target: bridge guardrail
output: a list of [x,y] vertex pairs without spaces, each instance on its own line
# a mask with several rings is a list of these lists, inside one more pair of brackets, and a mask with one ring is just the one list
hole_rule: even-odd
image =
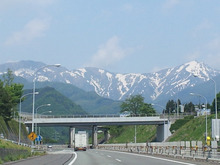
[[[120,115],[118,114],[102,114],[86,115],[36,115],[35,118],[99,118],[106,117],[104,118],[113,117],[127,118],[132,117],[160,117],[162,119],[171,119],[169,120],[176,119],[180,119],[186,117],[184,116],[193,115],[191,114],[186,113],[182,113],[178,115],[178,116],[174,114],[173,115],[163,114],[159,114],[145,115],[139,114],[141,115],[132,115],[124,117],[120,117]],[[21,113],[22,119],[23,121],[28,120],[32,120],[32,113]]]
[[[36,119],[43,118],[103,118],[103,117],[107,118],[118,117],[123,118],[138,117],[159,117],[161,116],[157,114],[153,115],[133,115],[125,117],[120,117],[120,115],[110,114],[111,115],[107,114],[109,115],[36,115],[35,117]],[[30,115],[26,115],[22,114],[22,119],[23,121],[32,120],[32,116]]]
[[133,143],[113,144],[99,144],[97,149],[114,150],[128,152],[133,152],[147,154],[154,154],[170,156],[184,158],[198,159],[211,160],[215,161],[216,160],[220,161],[220,154],[217,150],[218,148],[217,143],[216,141],[212,141],[210,146],[203,145],[201,141],[182,141],[178,142],[165,142],[159,143],[161,142],[141,143]]

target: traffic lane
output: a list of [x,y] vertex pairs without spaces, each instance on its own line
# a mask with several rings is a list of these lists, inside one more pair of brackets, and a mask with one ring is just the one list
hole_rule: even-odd
[[138,165],[178,165],[176,164],[180,165],[182,164],[189,165],[195,165],[192,163],[185,163],[187,162],[173,160],[161,158],[159,157],[150,156],[141,154],[131,153],[124,152],[106,151],[101,150],[100,152],[104,155],[110,156],[114,159],[119,159],[121,162],[121,164],[128,165],[134,165],[138,163]]
[[150,164],[151,160],[149,159],[156,159],[154,160],[153,160],[153,164],[158,164],[160,165],[159,161],[162,161],[162,164],[166,164],[165,165],[169,164],[173,165],[175,164],[193,165],[219,165],[219,162],[211,162],[213,161],[208,162],[204,160],[199,161],[186,159],[180,159],[172,157],[169,157],[157,155],[152,156],[144,154],[131,153],[125,152],[112,151],[104,150],[97,150],[103,153],[101,154],[105,154],[105,152],[110,155],[110,153],[116,154],[116,156],[120,154],[134,155],[138,157],[143,157],[147,158],[147,162],[143,163],[146,165],[146,164]]
[[118,161],[108,157],[101,153],[96,151],[97,150],[88,150],[86,151],[78,151],[76,152],[77,156],[77,158],[73,164],[70,165],[120,165],[122,164]]
[[143,165],[154,165],[152,164],[159,165],[182,165],[180,164],[187,165],[195,165],[195,163],[188,163],[183,161],[179,161],[167,159],[156,157],[138,154],[129,153],[123,152],[107,151],[103,150],[89,150],[85,152],[77,152],[78,157],[77,158],[73,165],[88,165],[86,164],[93,165],[136,165],[134,164]]
[[12,162],[9,164],[16,165],[61,165],[63,164],[73,157],[74,157],[73,154],[70,154],[63,153],[59,154],[50,154],[42,156],[30,158],[30,159],[23,160],[16,162]]

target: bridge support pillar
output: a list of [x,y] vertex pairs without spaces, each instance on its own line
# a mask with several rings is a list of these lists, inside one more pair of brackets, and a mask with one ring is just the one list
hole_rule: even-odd
[[109,135],[108,130],[104,130],[104,139],[106,142],[109,138]]
[[97,139],[98,129],[97,125],[93,125],[92,128],[92,147],[95,148],[96,148],[98,144]]
[[171,134],[170,129],[169,131],[170,127],[170,123],[169,122],[162,125],[158,125],[157,130],[157,134],[156,141],[161,142],[165,141]]
[[75,135],[75,128],[71,127],[69,129],[69,146],[70,148],[74,147]]

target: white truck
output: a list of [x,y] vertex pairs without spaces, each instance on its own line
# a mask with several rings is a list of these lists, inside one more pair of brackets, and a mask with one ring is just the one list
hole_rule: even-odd
[[74,150],[76,151],[81,150],[86,151],[88,147],[88,133],[87,135],[86,131],[78,131],[77,135],[76,133],[75,135],[74,146]]

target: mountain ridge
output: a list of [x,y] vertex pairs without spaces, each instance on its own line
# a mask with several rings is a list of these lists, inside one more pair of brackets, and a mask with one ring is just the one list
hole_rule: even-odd
[[[5,73],[6,68],[10,68],[14,72],[16,76],[20,76],[29,81],[33,81],[34,75],[36,75],[36,81],[42,82],[46,81],[53,82],[60,82],[73,85],[86,91],[95,91],[99,96],[116,100],[123,100],[131,95],[142,94],[147,102],[155,102],[164,98],[168,99],[173,97],[188,88],[194,87],[200,84],[208,82],[211,79],[215,77],[220,75],[220,71],[212,68],[202,62],[192,61],[186,63],[175,67],[171,68],[164,69],[156,72],[148,73],[114,73],[103,69],[91,67],[87,67],[79,69],[71,70],[73,71],[67,69],[63,66],[59,68],[53,67],[44,68],[36,73],[35,74],[36,70],[46,65],[46,64],[40,62],[30,61],[21,61],[21,62],[5,64],[0,65],[0,74]],[[197,78],[193,77],[197,74]]]

